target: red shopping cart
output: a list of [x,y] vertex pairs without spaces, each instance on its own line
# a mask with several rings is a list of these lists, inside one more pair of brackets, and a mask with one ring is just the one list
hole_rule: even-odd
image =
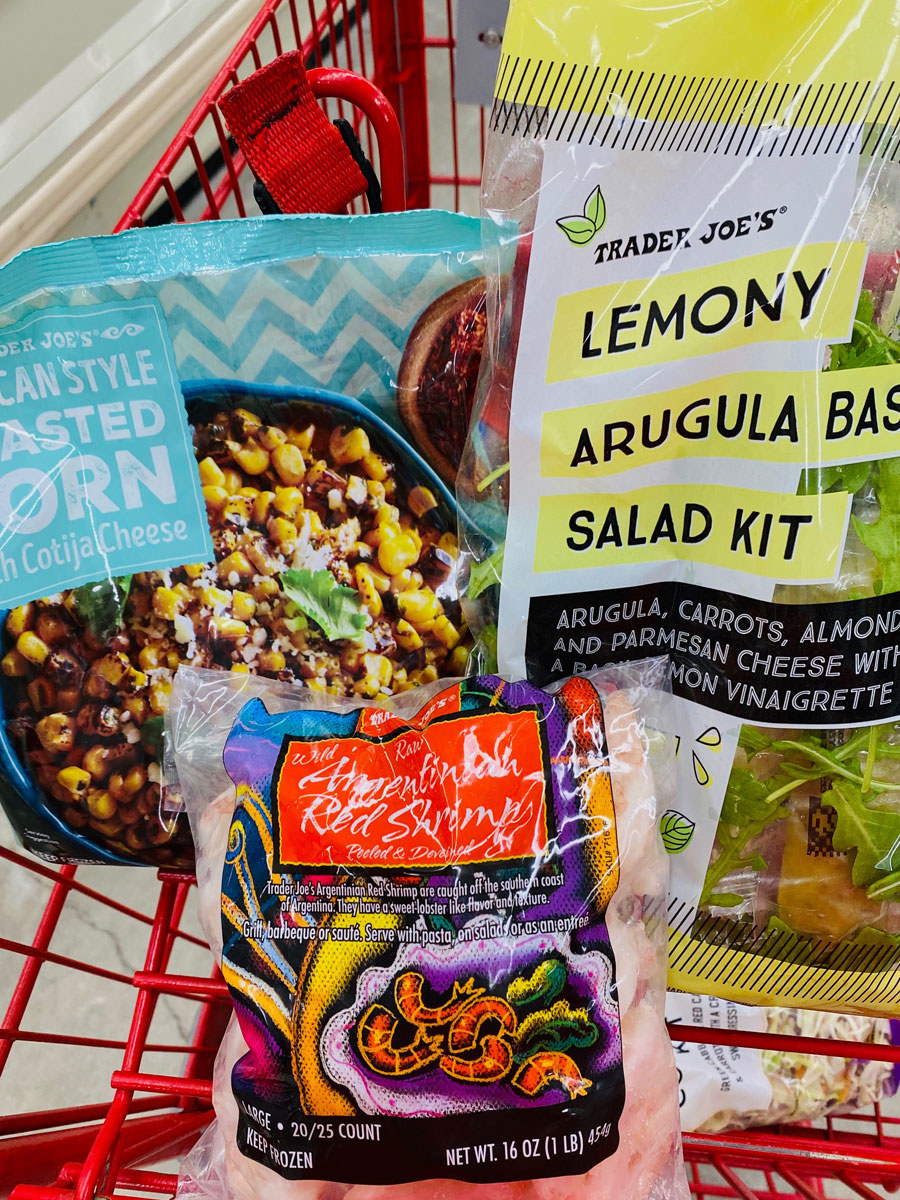
[[[174,1193],[177,1161],[211,1119],[211,1065],[230,1010],[225,984],[214,973],[192,916],[193,880],[185,873],[161,871],[156,885],[147,871],[47,866],[0,846],[3,869],[13,874],[22,903],[0,938],[6,979],[16,979],[0,1031],[0,1109],[5,1082],[15,1079],[19,1112],[0,1117],[0,1187],[19,1200],[81,1200],[146,1193],[165,1197]],[[330,116],[348,118],[381,178],[385,209],[434,205],[477,211],[486,122],[484,110],[455,104],[453,0],[267,0],[116,227],[217,218],[253,213],[252,176],[219,117],[217,102],[223,92],[287,49],[302,51],[317,96]],[[820,1200],[850,1195],[876,1200],[900,1189],[900,1119],[874,1108],[807,1128],[794,1126],[757,1133],[688,1136],[686,1154],[692,1191],[699,1200]],[[679,1027],[679,1039],[899,1061],[898,1048]],[[59,1098],[54,1108],[29,1108],[29,1080]],[[79,927],[79,956],[66,953],[73,927]],[[110,1012],[122,1013],[121,1027],[110,1027]],[[35,1028],[32,1022],[48,1020],[53,1016],[53,1028]]]

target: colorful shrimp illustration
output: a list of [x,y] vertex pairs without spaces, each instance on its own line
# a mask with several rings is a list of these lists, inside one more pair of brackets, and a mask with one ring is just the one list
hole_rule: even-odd
[[489,1034],[481,1038],[481,1054],[476,1060],[464,1059],[452,1054],[446,1054],[441,1057],[440,1064],[441,1069],[452,1078],[464,1082],[484,1084],[497,1082],[505,1077],[513,1063],[512,1050],[507,1042],[496,1036]]
[[421,1028],[417,1028],[414,1039],[406,1046],[394,1046],[393,1040],[401,1020],[381,1004],[375,1003],[364,1013],[357,1030],[357,1045],[363,1061],[376,1073],[393,1077],[401,1077],[415,1073],[437,1060],[441,1054],[441,1040],[429,1037]]
[[518,1021],[513,1009],[506,1001],[498,997],[486,995],[471,1002],[454,1021],[450,1028],[448,1040],[448,1048],[451,1054],[465,1053],[472,1050],[483,1040],[482,1027],[486,1021],[497,1021],[503,1034],[511,1036],[516,1032]]
[[[534,1012],[520,1022],[508,999],[489,994],[471,978],[462,983],[455,981],[450,995],[436,1006],[427,1005],[422,998],[427,979],[418,971],[406,971],[394,980],[393,997],[399,1016],[383,1003],[371,1003],[357,1026],[357,1044],[364,1063],[378,1075],[398,1078],[437,1067],[456,1081],[475,1084],[496,1084],[516,1069],[510,1083],[521,1093],[532,1098],[554,1084],[560,1084],[572,1098],[585,1094],[592,1082],[584,1078],[573,1059],[552,1046],[553,1041],[567,1045],[591,1045],[598,1034],[585,1009],[571,1009],[567,1001],[558,1001],[549,1009]],[[403,1045],[394,1045],[401,1023],[416,1028],[412,1040]],[[542,1039],[551,1041],[551,1046],[540,1049]],[[525,982],[531,987],[537,973]],[[521,1062],[530,1049],[536,1051]]]
[[419,1027],[442,1026],[454,1021],[468,1004],[483,995],[484,989],[476,986],[472,977],[462,984],[455,980],[450,999],[433,1008],[424,1004],[422,993],[425,981],[423,975],[417,972],[409,971],[398,976],[395,982],[394,994],[396,1007],[405,1020]]
[[518,1070],[512,1080],[512,1085],[529,1097],[534,1097],[554,1083],[561,1084],[572,1099],[585,1095],[592,1082],[583,1078],[578,1067],[572,1058],[565,1054],[554,1052],[543,1052],[531,1056]]

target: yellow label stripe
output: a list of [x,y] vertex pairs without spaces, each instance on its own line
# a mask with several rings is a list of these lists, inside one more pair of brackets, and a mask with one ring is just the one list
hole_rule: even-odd
[[[900,965],[896,961],[881,969],[831,967],[807,962],[785,962],[777,958],[762,957],[756,951],[698,942],[687,934],[670,929],[668,984],[670,988],[691,992],[699,990],[747,1004],[814,1007],[827,1001],[837,1009],[845,1007],[874,1008],[887,1014],[900,1014]],[[695,964],[684,960],[685,950],[697,951],[702,947],[706,952]],[[896,948],[872,947],[871,961],[878,961],[878,949],[896,956]],[[728,982],[719,982],[723,971],[728,972]]]
[[603,478],[627,469],[679,460],[712,457],[768,462],[775,456],[782,462],[814,466],[900,455],[900,438],[886,436],[900,433],[900,365],[894,364],[836,372],[777,372],[751,371],[718,377],[663,392],[545,412],[542,418],[541,473],[546,478]]
[[[553,13],[552,32],[548,29],[546,0],[513,0],[504,31],[504,57],[520,64],[559,63],[596,68],[602,47],[601,67],[613,64],[627,72],[630,67],[652,73],[672,72],[683,77],[721,77],[789,85],[790,93],[813,83],[827,93],[833,88],[826,111],[839,106],[836,93],[845,84],[843,104],[855,81],[889,82],[900,79],[900,64],[890,34],[897,21],[895,0],[791,0],[720,0],[715,4],[685,6],[681,0],[660,0],[652,4],[625,3],[621,0],[586,0],[557,6]],[[518,73],[501,65],[496,94],[504,101],[521,94]]]
[[865,243],[840,242],[805,245],[793,250],[777,250],[683,272],[666,273],[650,278],[602,285],[559,297],[554,318],[547,371],[547,383],[607,374],[639,366],[656,365],[758,343],[821,339],[831,342],[846,341],[850,335],[866,254]]
[[675,560],[704,563],[777,580],[830,581],[839,565],[851,497],[845,491],[801,497],[729,487],[681,484],[654,486],[621,493],[550,495],[540,499],[534,567],[536,573]]

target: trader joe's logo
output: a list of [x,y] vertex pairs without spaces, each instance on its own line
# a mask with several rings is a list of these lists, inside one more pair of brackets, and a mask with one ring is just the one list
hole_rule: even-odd
[[605,224],[607,212],[604,198],[599,185],[592,190],[585,203],[582,214],[569,216],[558,219],[556,223],[570,241],[577,245],[589,245]]

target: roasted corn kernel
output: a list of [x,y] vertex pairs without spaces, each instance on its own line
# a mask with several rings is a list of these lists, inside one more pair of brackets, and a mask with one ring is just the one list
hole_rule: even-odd
[[153,610],[156,616],[164,620],[172,621],[177,613],[181,612],[182,602],[178,594],[172,588],[160,587],[155,590],[153,597]]
[[398,608],[403,618],[418,626],[439,616],[443,610],[440,602],[434,594],[426,590],[405,591],[397,595]]
[[156,680],[149,688],[149,702],[154,715],[164,715],[168,704],[168,697],[171,691],[172,685],[170,680]]
[[39,614],[35,623],[35,631],[40,638],[50,645],[58,645],[67,641],[71,635],[71,630],[69,625],[58,613],[51,610],[43,610]]
[[14,648],[7,653],[0,662],[4,674],[9,677],[22,677],[27,675],[29,671],[29,666],[28,662],[20,652]]
[[160,646],[154,645],[147,645],[140,650],[138,657],[139,664],[143,671],[151,671],[156,669],[163,665],[163,652]]
[[6,625],[7,630],[12,637],[17,638],[23,633],[33,627],[35,618],[36,607],[32,602],[12,608],[7,616]]
[[215,485],[208,485],[203,487],[203,491],[204,499],[208,508],[217,511],[223,507],[228,498],[228,493],[223,486]]
[[246,524],[250,518],[252,503],[249,498],[237,492],[229,496],[222,508],[222,521],[231,521],[238,524]]
[[288,432],[287,440],[292,444],[297,446],[304,451],[309,451],[316,433],[315,425],[311,424],[302,429],[291,428]]
[[246,408],[241,407],[234,410],[233,415],[235,421],[247,431],[258,429],[262,426],[262,420],[257,414]]
[[21,655],[29,662],[38,665],[43,664],[50,652],[50,648],[45,641],[29,630],[25,630],[17,639],[16,648]]
[[260,475],[267,470],[270,464],[269,452],[260,445],[251,442],[243,446],[238,447],[233,453],[234,460],[243,471],[252,476]]
[[373,452],[369,451],[363,455],[361,459],[362,465],[366,475],[371,479],[382,483],[386,480],[389,474],[389,469],[388,465],[382,457]]
[[74,720],[70,715],[56,711],[44,717],[37,723],[35,730],[43,748],[48,751],[56,753],[70,752],[74,744],[76,729]]
[[432,491],[428,488],[423,486],[416,486],[411,489],[407,498],[408,505],[412,513],[417,517],[422,517],[427,512],[437,507],[438,502]]
[[384,655],[372,653],[366,653],[363,657],[363,666],[367,676],[377,681],[380,686],[386,686],[391,682],[393,666],[390,660]]
[[246,636],[249,628],[245,622],[226,616],[217,616],[210,619],[210,630],[214,635],[227,640],[236,640]]
[[229,494],[234,494],[238,492],[243,485],[243,479],[240,472],[233,468],[227,468],[223,470],[224,481],[222,485]]
[[64,789],[75,796],[82,796],[86,794],[91,782],[91,776],[89,772],[77,766],[70,766],[60,770],[57,775],[57,780]]
[[228,581],[233,584],[239,580],[251,578],[255,572],[252,565],[246,556],[241,551],[236,550],[221,560],[218,564],[218,574],[220,579]]
[[288,486],[296,486],[303,481],[306,471],[305,464],[302,453],[299,447],[287,443],[277,447],[272,453],[272,463],[277,474],[284,484]]
[[105,746],[101,745],[95,745],[88,748],[83,757],[82,764],[84,770],[88,771],[94,780],[101,780],[110,772],[112,765]]
[[224,488],[225,477],[222,471],[218,465],[211,457],[208,456],[199,462],[198,469],[202,485],[220,488]]
[[232,612],[234,617],[240,620],[247,621],[254,615],[256,608],[256,602],[251,594],[240,590],[235,590],[232,595]]
[[285,655],[281,652],[268,649],[263,649],[258,656],[259,669],[268,672],[277,672],[286,668],[286,660]]
[[402,618],[396,623],[395,630],[395,635],[398,643],[405,651],[413,651],[419,649],[423,644],[423,639],[417,630],[412,626],[408,620]]
[[273,507],[277,513],[294,520],[304,507],[304,500],[303,493],[299,488],[292,486],[276,487],[274,496]]
[[283,517],[277,517],[270,520],[267,527],[271,541],[282,551],[286,553],[291,553],[295,547],[298,535],[297,527],[293,522]]
[[211,608],[220,610],[229,606],[231,599],[231,594],[227,591],[221,588],[214,586],[208,586],[201,589],[201,597],[204,604]]
[[275,500],[275,493],[271,491],[265,490],[259,492],[253,502],[252,514],[253,520],[257,525],[264,525],[269,516],[270,510]]
[[306,537],[310,539],[320,536],[324,531],[324,526],[318,513],[312,510],[305,510],[302,515],[302,524]]
[[89,812],[96,820],[107,821],[116,813],[116,803],[107,790],[91,789],[87,791],[86,804]]
[[370,442],[366,431],[359,427],[337,427],[332,431],[329,441],[329,452],[334,462],[341,465],[357,462],[370,453]]
[[452,622],[444,615],[440,615],[434,621],[431,630],[434,636],[446,647],[452,650],[459,642],[461,635]]
[[276,426],[263,426],[259,430],[256,436],[260,444],[268,451],[273,451],[288,440],[287,435],[285,431]]
[[[378,564],[389,575],[393,576],[412,567],[419,557],[419,551],[413,539],[407,532],[400,535],[388,538],[380,543],[378,550]],[[391,525],[381,527],[385,530],[390,529]]]
[[362,597],[364,605],[373,617],[379,617],[383,611],[383,603],[379,592],[376,586],[371,568],[366,564],[358,564],[355,569],[354,574],[357,589]]

